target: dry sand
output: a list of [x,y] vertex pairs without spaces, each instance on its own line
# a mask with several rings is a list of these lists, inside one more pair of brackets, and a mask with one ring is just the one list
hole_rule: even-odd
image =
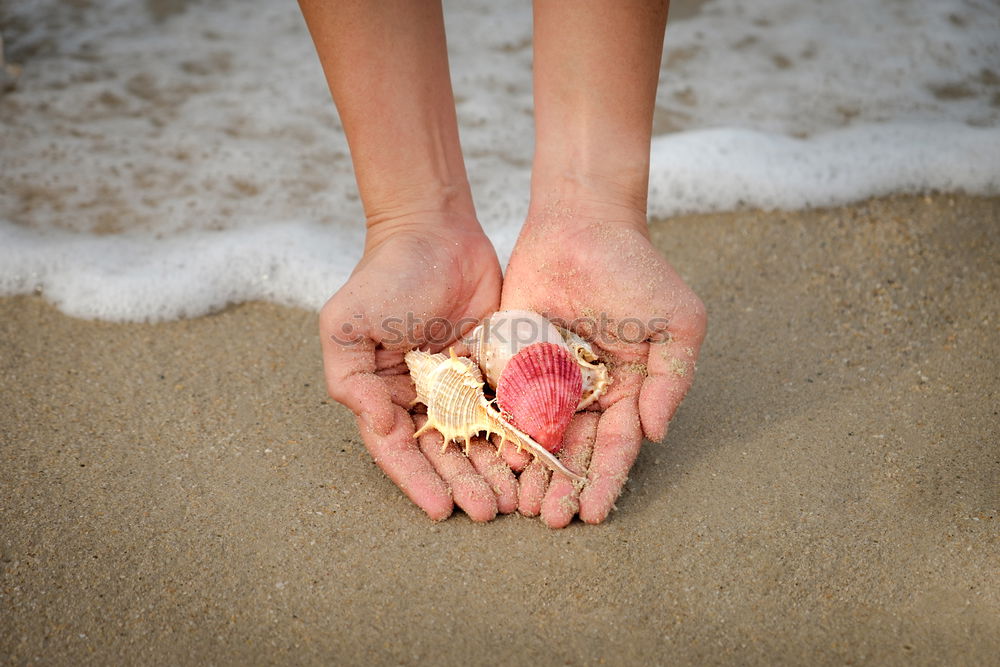
[[207,318],[157,325],[119,325],[68,319],[36,297],[0,300],[0,655],[14,663],[155,663],[522,662],[580,664],[639,662],[761,664],[996,664],[1000,649],[1000,200],[939,195],[881,200],[831,210],[694,216],[654,223],[654,238],[710,306],[711,324],[696,383],[663,444],[646,444],[616,511],[605,524],[549,531],[537,520],[514,516],[477,526],[460,514],[438,525],[427,520],[369,461],[348,412],[325,398],[313,313],[252,303]]

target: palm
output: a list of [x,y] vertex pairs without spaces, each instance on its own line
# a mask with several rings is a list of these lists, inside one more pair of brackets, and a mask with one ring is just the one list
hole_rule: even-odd
[[643,434],[658,441],[693,379],[694,365],[705,330],[704,306],[650,242],[640,226],[599,223],[574,225],[572,243],[545,225],[528,222],[516,247],[505,277],[501,308],[527,308],[561,320],[590,341],[609,368],[613,382],[597,406],[599,413],[578,413],[566,434],[562,456],[568,465],[588,474],[588,484],[579,495],[569,482],[555,477],[546,490],[544,471],[534,464],[522,473],[520,487],[522,512],[540,513],[550,526],[565,526],[578,510],[583,520],[597,523],[606,517],[619,493],[640,447]]
[[495,253],[485,236],[458,232],[437,236],[425,230],[397,233],[379,243],[369,243],[365,255],[346,284],[324,306],[320,320],[328,389],[332,396],[356,412],[365,444],[381,468],[412,500],[436,520],[451,514],[453,498],[474,520],[489,520],[499,511],[510,511],[516,503],[512,473],[499,469],[487,446],[475,447],[469,461],[453,447],[443,455],[440,451],[441,438],[433,433],[414,440],[415,423],[408,410],[415,394],[402,356],[411,348],[441,349],[455,342],[473,323],[497,308],[501,276]]

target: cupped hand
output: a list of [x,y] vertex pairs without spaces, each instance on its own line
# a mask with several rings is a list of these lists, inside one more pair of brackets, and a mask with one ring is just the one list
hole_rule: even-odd
[[561,203],[530,213],[513,252],[504,281],[501,309],[527,308],[567,325],[590,342],[609,369],[612,382],[593,410],[577,413],[566,432],[560,457],[569,468],[589,478],[582,491],[561,475],[550,476],[537,460],[526,467],[519,478],[519,511],[532,516],[539,513],[549,527],[565,527],[577,512],[583,521],[597,524],[605,519],[621,491],[640,448],[643,436],[658,442],[665,436],[668,424],[692,382],[700,347],[706,331],[705,306],[650,241],[642,211],[586,205],[575,207]]
[[354,412],[365,444],[375,461],[402,491],[434,520],[447,518],[457,503],[473,520],[485,521],[516,508],[516,480],[490,445],[476,440],[467,459],[453,443],[442,453],[442,437],[434,431],[415,439],[416,424],[408,409],[416,396],[403,356],[413,348],[438,351],[451,345],[483,317],[497,309],[501,287],[501,272],[493,247],[476,223],[473,228],[445,224],[438,220],[408,220],[369,229],[364,255],[347,282],[321,309],[320,326],[325,375],[329,394]]

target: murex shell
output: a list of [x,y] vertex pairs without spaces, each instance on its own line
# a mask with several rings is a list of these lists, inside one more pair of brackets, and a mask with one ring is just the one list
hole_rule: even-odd
[[471,359],[454,355],[435,354],[414,350],[405,354],[405,360],[416,387],[417,401],[427,405],[427,422],[415,433],[415,437],[432,429],[439,431],[444,439],[444,448],[452,441],[464,441],[467,454],[472,437],[482,432],[499,434],[501,438],[500,448],[508,440],[513,441],[519,449],[525,448],[553,470],[563,474],[577,482],[585,482],[584,478],[567,469],[555,456],[525,432],[509,422],[483,393],[484,378],[479,368]]

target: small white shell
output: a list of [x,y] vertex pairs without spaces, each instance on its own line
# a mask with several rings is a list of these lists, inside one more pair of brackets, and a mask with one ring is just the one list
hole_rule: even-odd
[[478,363],[491,387],[496,388],[509,360],[524,348],[539,342],[563,344],[563,338],[556,326],[539,314],[531,311],[515,309],[497,312],[486,318],[470,334],[471,341],[469,346],[472,359]]
[[605,364],[601,363],[589,343],[577,334],[569,330],[557,327],[572,355],[580,366],[583,378],[582,395],[576,410],[582,410],[596,401],[603,395],[611,381]]

